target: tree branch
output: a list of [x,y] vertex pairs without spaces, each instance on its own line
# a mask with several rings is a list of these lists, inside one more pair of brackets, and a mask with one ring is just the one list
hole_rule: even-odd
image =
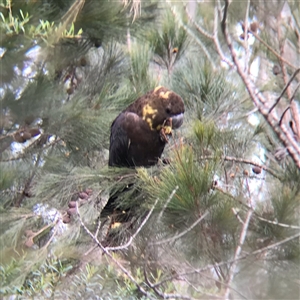
[[298,68],[293,74],[289,80],[286,84],[280,95],[276,100],[272,107],[270,108],[268,113],[270,114],[271,112],[279,102],[280,100],[283,96],[287,90],[294,79],[300,71],[300,68]]
[[159,199],[157,199],[153,206],[151,208],[149,212],[141,224],[133,235],[129,238],[128,242],[120,246],[114,247],[106,247],[106,250],[113,250],[113,251],[125,249],[129,247],[135,238],[144,226],[150,217]]
[[161,281],[156,283],[155,286],[157,286],[167,281],[178,278],[178,277],[188,275],[197,274],[213,269],[213,268],[222,266],[227,265],[236,261],[240,261],[248,257],[257,255],[269,250],[273,249],[295,239],[299,238],[300,236],[300,231],[296,234],[291,236],[280,241],[252,252],[241,255],[238,258],[220,262],[219,263],[206,265],[205,267],[197,269],[193,269],[193,270],[181,273],[168,277]]
[[[243,244],[244,244],[246,237],[249,225],[253,212],[253,211],[251,208],[246,215],[246,219],[244,222],[240,236],[239,243],[236,249],[234,257],[234,260],[230,268],[229,273],[229,277],[227,281],[227,285],[230,286],[232,282],[236,272],[237,263],[241,253]],[[229,299],[230,295],[230,289],[228,286],[225,291],[225,299]]]
[[170,238],[155,242],[150,243],[150,245],[159,245],[174,241],[183,236],[191,230],[201,221],[208,215],[208,211],[207,211],[199,218],[190,226],[185,230],[181,232],[181,233],[174,236]]
[[278,137],[287,149],[291,157],[294,161],[297,167],[300,169],[300,148],[294,138],[283,123],[280,127],[279,125],[279,121],[277,117],[273,114],[269,113],[269,111],[265,105],[266,101],[262,94],[258,92],[256,87],[254,84],[243,71],[233,46],[231,38],[227,30],[226,23],[227,12],[229,3],[229,0],[225,0],[225,4],[222,22],[221,24],[224,36],[232,57],[234,63],[237,69],[237,71],[245,86],[252,100],[260,112],[267,122],[272,128]]
[[149,279],[147,275],[146,269],[144,265],[144,275],[145,281],[149,287],[153,289],[153,290],[157,295],[163,299],[185,299],[190,300],[191,298],[192,297],[187,297],[182,295],[174,294],[169,294],[161,292],[157,287],[159,286],[156,284],[152,284]]
[[76,201],[76,208],[79,219],[80,222],[82,227],[83,227],[86,232],[92,239],[103,252],[118,266],[121,270],[136,286],[141,293],[150,299],[154,299],[151,294],[148,293],[135,279],[131,274],[129,270],[128,270],[116,259],[113,256],[109,251],[109,250],[102,245],[99,241],[97,237],[91,233],[91,232],[86,226],[82,220],[78,207],[78,203]]
[[260,42],[271,52],[279,59],[283,62],[289,66],[294,69],[295,69],[299,68],[297,67],[286,60],[278,53],[263,40],[262,40],[256,32],[250,30],[252,29],[248,28],[248,31]]
[[[269,173],[273,176],[278,179],[280,179],[278,175],[276,173],[266,166],[247,159],[231,157],[229,156],[221,156],[221,159],[228,161],[239,162],[237,163],[247,164],[258,167],[265,171]],[[213,159],[216,157],[212,156],[200,156],[200,159],[205,160]]]

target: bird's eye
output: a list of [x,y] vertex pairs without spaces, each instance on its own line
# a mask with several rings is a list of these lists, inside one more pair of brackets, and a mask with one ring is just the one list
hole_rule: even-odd
[[166,108],[166,113],[169,114],[171,113],[171,110],[168,108]]

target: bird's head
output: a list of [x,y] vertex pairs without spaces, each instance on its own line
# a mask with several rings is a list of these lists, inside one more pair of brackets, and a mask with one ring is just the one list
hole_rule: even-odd
[[[172,129],[177,129],[183,124],[184,104],[182,99],[180,96],[164,87],[159,86],[138,99],[134,104],[135,113],[136,113],[141,117],[148,123],[151,130],[155,130],[160,131],[164,127],[167,122]],[[170,118],[172,120],[169,122]]]

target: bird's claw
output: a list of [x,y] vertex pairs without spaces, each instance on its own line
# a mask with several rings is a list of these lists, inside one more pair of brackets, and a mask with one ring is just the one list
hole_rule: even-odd
[[172,136],[172,119],[170,118],[165,120],[160,131],[160,137],[163,142],[168,143],[169,139],[169,136]]

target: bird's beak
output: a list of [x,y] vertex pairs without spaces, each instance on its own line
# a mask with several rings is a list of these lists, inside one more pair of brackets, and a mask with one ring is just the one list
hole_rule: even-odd
[[176,129],[180,127],[183,123],[183,116],[184,114],[182,113],[174,116],[172,116],[172,129]]

